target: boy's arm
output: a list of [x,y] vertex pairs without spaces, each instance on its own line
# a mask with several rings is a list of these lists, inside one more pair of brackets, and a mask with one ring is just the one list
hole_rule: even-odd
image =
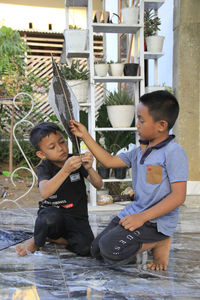
[[153,206],[150,208],[142,212],[130,215],[125,217],[120,220],[120,224],[126,229],[133,231],[141,226],[146,222],[166,214],[170,212],[179,206],[185,201],[186,193],[186,183],[188,182],[183,181],[185,182],[175,182],[171,184],[171,188],[172,192],[166,197],[158,203]]
[[73,156],[69,158],[68,158],[65,163],[63,167],[61,169],[55,176],[48,180],[41,180],[39,184],[39,190],[41,195],[43,199],[46,199],[54,194],[65,180],[72,172],[80,168],[82,163],[80,156]]
[[101,189],[102,185],[103,187],[103,183],[102,179],[98,173],[92,168],[91,167],[88,171],[88,175],[89,174],[87,178],[87,179],[95,188],[100,189]]
[[92,166],[93,162],[94,159],[92,154],[90,152],[86,152],[86,153],[81,155],[81,158],[84,168],[87,170],[88,174],[87,180],[96,188],[99,189],[102,187],[103,183],[102,179],[99,175],[93,168]]
[[91,151],[98,161],[102,163],[105,167],[109,168],[126,167],[126,164],[117,156],[113,156],[102,148],[99,144],[97,144],[88,132],[85,126],[78,122],[71,119],[70,124],[70,128],[72,133],[77,136],[81,138],[85,143],[89,149]]

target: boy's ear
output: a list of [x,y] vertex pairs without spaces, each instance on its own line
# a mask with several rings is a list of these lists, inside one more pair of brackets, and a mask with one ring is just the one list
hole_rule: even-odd
[[168,130],[168,122],[164,120],[160,120],[159,123],[160,127],[159,125],[159,131],[162,132],[166,130]]
[[46,158],[45,154],[41,151],[40,150],[36,152],[36,155],[41,159],[45,159]]

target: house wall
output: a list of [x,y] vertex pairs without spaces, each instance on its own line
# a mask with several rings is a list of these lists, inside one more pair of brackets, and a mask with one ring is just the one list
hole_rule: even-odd
[[[58,32],[62,33],[66,26],[65,17],[65,0],[61,0],[57,1],[53,0],[48,1],[28,0],[30,1],[16,0],[11,0],[7,1],[5,0],[0,2],[0,26],[4,25],[12,28],[18,30],[29,30],[29,23],[32,23],[32,29],[36,31],[49,31]],[[69,10],[69,24],[79,26],[77,27],[85,28],[87,27],[86,18],[86,9],[77,8],[73,9],[73,8]],[[102,4],[101,0],[93,1],[93,7],[94,11],[102,9]],[[49,24],[53,25],[50,31],[49,29]]]
[[[65,0],[42,0],[44,1],[38,0],[6,0],[8,1],[4,0],[0,3],[9,4],[23,5],[30,6],[34,6],[45,7],[64,8],[65,2]],[[102,9],[102,0],[93,0],[93,9],[96,10]]]
[[184,148],[187,153],[189,161],[189,180],[194,181],[198,181],[199,186],[198,189],[200,195],[200,84],[200,35],[200,0],[174,0],[174,58],[173,81],[175,92],[180,104],[180,113],[176,128],[176,133],[178,141]]

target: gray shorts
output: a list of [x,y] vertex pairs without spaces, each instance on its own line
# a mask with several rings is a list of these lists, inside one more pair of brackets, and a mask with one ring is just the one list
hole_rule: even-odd
[[160,241],[169,237],[157,231],[157,224],[148,221],[142,226],[138,228],[134,231],[130,231],[126,229],[121,225],[119,223],[120,220],[119,217],[115,217],[110,223],[97,237],[93,242],[91,248],[91,253],[93,257],[97,258],[104,258],[105,261],[114,266],[118,265],[122,265],[132,261],[137,253],[141,248],[143,243],[148,243]]

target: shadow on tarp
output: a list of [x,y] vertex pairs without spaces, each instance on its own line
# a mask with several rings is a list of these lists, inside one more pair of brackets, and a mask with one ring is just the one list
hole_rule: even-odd
[[24,241],[32,237],[33,235],[33,233],[29,232],[18,231],[10,230],[8,231],[0,230],[0,251],[4,249],[8,248],[11,246],[15,245]]

